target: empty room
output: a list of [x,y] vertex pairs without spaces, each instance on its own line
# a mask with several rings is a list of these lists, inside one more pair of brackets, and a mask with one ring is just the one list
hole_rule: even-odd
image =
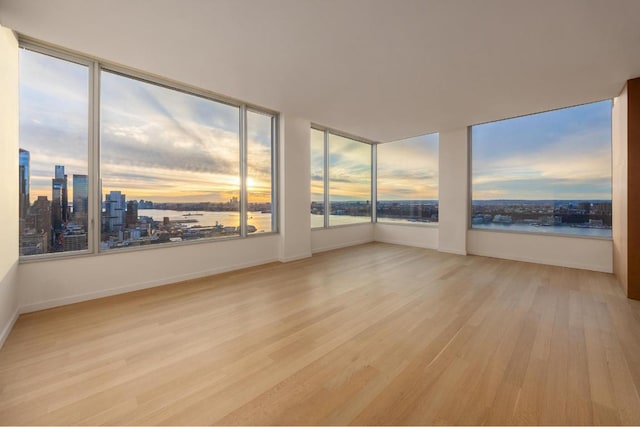
[[640,425],[640,2],[633,0],[402,0],[0,0],[0,225],[0,425]]

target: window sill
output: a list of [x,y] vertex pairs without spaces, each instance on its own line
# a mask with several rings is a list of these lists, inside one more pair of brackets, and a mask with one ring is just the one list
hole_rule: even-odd
[[592,240],[608,241],[612,241],[614,239],[612,237],[602,236],[593,236],[581,235],[562,233],[552,233],[519,231],[503,230],[494,230],[478,228],[469,227],[468,231],[487,233],[509,234],[514,235],[523,235],[534,236],[551,237],[572,238]]
[[158,249],[168,249],[196,245],[208,244],[221,242],[236,241],[259,238],[265,236],[271,236],[278,235],[278,232],[265,232],[249,235],[245,238],[238,236],[234,236],[178,242],[140,246],[99,251],[95,253],[88,250],[56,253],[37,255],[19,257],[19,264],[24,264],[72,259],[97,257],[115,254],[128,254],[137,252],[157,250]]

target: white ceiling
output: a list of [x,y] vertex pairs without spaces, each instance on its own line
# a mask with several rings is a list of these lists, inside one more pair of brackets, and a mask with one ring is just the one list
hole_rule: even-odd
[[23,34],[121,64],[183,82],[376,141],[386,141],[617,96],[626,79],[640,76],[640,0],[252,0],[128,0],[106,1],[68,0],[0,0],[0,23]]

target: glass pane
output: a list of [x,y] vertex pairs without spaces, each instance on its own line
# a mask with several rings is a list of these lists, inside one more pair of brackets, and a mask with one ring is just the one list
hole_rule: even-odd
[[438,221],[438,134],[436,133],[384,144],[378,144],[377,150],[377,222],[422,223],[434,223]]
[[311,129],[310,163],[311,181],[311,206],[310,210],[311,216],[311,228],[318,228],[324,226],[324,177],[325,173],[324,152],[324,132],[316,129]]
[[234,107],[146,82],[103,71],[101,77],[101,190],[103,195],[101,250],[125,247],[160,244],[190,240],[234,236],[239,234],[239,109]]
[[329,169],[330,219],[329,226],[366,222],[371,222],[371,145],[343,137],[329,134]]
[[273,231],[272,218],[272,133],[273,116],[255,112],[247,111],[247,193],[248,197],[247,230],[249,234]]
[[551,233],[588,236],[611,237],[612,204],[611,199],[611,100],[479,125],[472,127],[472,228],[521,232]]
[[88,226],[87,222],[88,196],[88,132],[89,74],[86,66],[59,59],[28,50],[20,49],[20,139],[19,162],[19,199],[20,255],[32,255],[83,250],[88,248]]

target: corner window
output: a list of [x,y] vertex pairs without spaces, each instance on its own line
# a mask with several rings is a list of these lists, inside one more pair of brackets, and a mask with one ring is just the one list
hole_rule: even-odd
[[407,224],[438,223],[438,134],[434,133],[404,140],[377,145],[377,223],[403,223]]
[[[371,222],[372,208],[372,149],[371,144],[325,131],[312,129],[311,138],[311,221],[312,227],[333,226]],[[330,208],[325,213],[325,206]],[[322,175],[322,186],[320,179]]]
[[62,252],[81,252],[90,253],[212,239],[243,237],[276,231],[275,153],[277,120],[276,114],[242,104],[215,99],[206,93],[190,89],[64,52],[26,43],[20,50],[20,120],[19,187],[20,254],[23,258]]

